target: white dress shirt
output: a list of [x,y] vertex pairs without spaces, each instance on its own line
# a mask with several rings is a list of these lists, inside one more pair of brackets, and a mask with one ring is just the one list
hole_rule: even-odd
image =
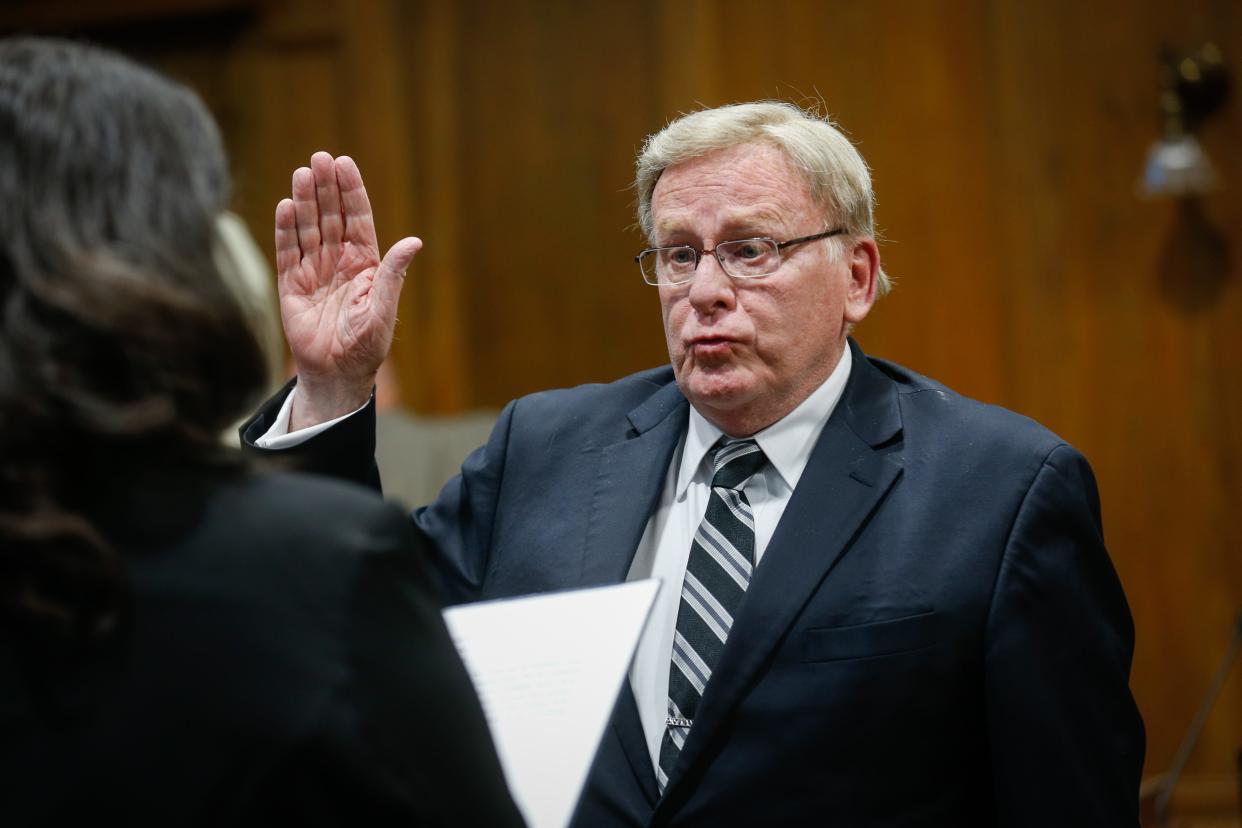
[[366,407],[367,402],[354,411],[331,420],[291,432],[288,430],[294,398],[298,390],[296,385],[284,401],[272,424],[266,432],[255,440],[255,445],[261,448],[272,449],[285,449],[294,447],[361,411]]
[[[712,471],[708,452],[723,433],[691,407],[688,428],[672,458],[658,506],[648,521],[629,571],[628,581],[657,576],[663,582],[630,669],[630,680],[653,765],[657,769],[667,710],[670,659],[683,579],[693,538],[704,516],[710,494]],[[753,436],[770,462],[746,483],[743,490],[753,510],[755,527],[755,563],[757,567],[796,486],[823,428],[842,395],[851,368],[852,356],[848,347],[826,381],[787,416]]]

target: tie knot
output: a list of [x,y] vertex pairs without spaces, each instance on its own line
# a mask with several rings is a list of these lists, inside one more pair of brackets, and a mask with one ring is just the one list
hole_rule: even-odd
[[719,443],[713,454],[713,473],[712,488],[721,487],[732,489],[740,489],[750,477],[763,467],[767,460],[762,450],[754,440],[739,440]]

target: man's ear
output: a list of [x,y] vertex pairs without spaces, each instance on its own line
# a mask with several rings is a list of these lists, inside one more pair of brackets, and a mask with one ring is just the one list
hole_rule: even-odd
[[880,260],[878,246],[872,237],[862,237],[853,240],[852,245],[845,253],[846,262],[849,268],[849,282],[847,289],[845,308],[845,321],[851,325],[858,323],[867,316],[877,296],[878,276],[880,269]]

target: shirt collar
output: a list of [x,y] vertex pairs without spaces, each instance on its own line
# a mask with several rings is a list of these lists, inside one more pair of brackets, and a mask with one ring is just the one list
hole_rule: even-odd
[[[789,414],[753,436],[790,491],[795,487],[808,461],[812,449],[843,393],[852,366],[852,355],[848,344],[833,371],[826,380]],[[704,458],[723,433],[691,406],[688,427],[677,480],[676,496],[679,500],[703,467]]]

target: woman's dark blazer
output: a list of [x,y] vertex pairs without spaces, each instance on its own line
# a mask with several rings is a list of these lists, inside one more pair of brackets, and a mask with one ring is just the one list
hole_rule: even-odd
[[472,686],[448,637],[424,568],[422,542],[402,512],[359,488],[311,476],[286,474],[215,477],[152,473],[99,493],[108,510],[107,529],[124,553],[129,585],[128,612],[113,645],[83,659],[32,645],[7,628],[0,639],[0,797],[4,825],[86,824],[153,825],[520,825]]

